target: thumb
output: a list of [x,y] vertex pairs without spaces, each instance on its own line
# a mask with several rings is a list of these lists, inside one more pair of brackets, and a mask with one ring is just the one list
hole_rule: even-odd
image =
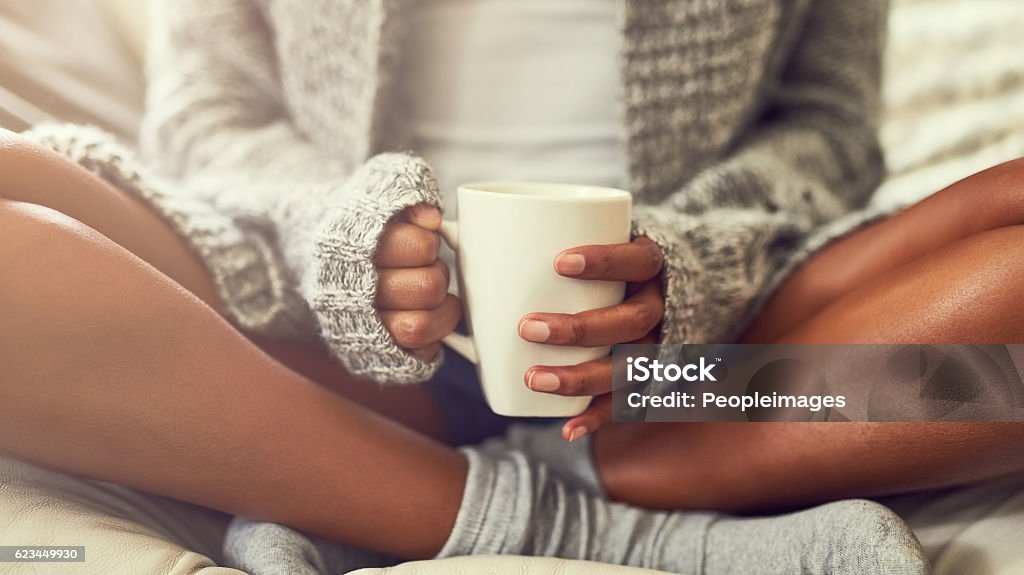
[[440,210],[434,206],[426,204],[419,204],[403,209],[403,215],[408,222],[431,231],[436,231],[440,229],[442,219]]

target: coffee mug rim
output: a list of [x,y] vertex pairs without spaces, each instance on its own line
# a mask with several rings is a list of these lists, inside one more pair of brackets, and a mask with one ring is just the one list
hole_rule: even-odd
[[[597,203],[628,201],[633,197],[628,191],[622,189],[596,185],[535,181],[495,180],[484,180],[465,183],[458,186],[458,191],[498,196],[511,199],[516,198],[523,200],[534,200],[552,202],[578,202],[583,201]],[[489,187],[502,187],[539,187],[566,190],[591,190],[600,191],[604,195],[558,196],[511,193],[485,189]]]

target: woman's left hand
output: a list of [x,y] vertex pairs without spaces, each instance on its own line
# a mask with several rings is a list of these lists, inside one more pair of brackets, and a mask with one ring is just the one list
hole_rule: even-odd
[[[518,327],[520,336],[527,341],[546,344],[580,347],[600,347],[623,343],[654,343],[657,339],[656,330],[664,315],[664,300],[659,276],[663,265],[663,256],[657,244],[644,236],[625,244],[583,246],[562,251],[554,260],[554,269],[562,276],[577,279],[629,282],[626,300],[619,305],[572,314],[531,313],[523,317]],[[565,439],[573,441],[595,430],[611,419],[612,362],[610,356],[572,366],[532,366],[524,375],[525,384],[534,391],[570,396],[598,396],[584,413],[569,420],[564,426],[562,432]]]

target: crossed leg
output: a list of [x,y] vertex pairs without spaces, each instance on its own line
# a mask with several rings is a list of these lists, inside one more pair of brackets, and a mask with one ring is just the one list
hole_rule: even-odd
[[[46,207],[89,227],[153,267],[219,313],[225,313],[214,285],[202,263],[164,220],[138,200],[118,190],[56,153],[0,130],[0,199],[6,198],[12,202]],[[377,384],[352,377],[323,350],[305,344],[246,334],[262,351],[297,372],[388,417],[431,437],[444,439],[446,431],[437,411],[430,408],[433,400],[429,392],[422,387],[380,388]]]
[[[57,203],[4,183],[0,209],[0,301],[5,302],[5,326],[0,331],[0,433],[3,450],[34,461],[238,513],[269,517],[330,537],[405,557],[430,556],[440,546],[454,521],[465,478],[465,462],[456,452],[316,385],[266,354],[217,316],[215,297],[192,277],[154,257],[140,259],[130,233],[115,243],[118,231],[68,208],[49,209],[34,204]],[[789,430],[768,434],[751,425],[726,433],[705,427],[611,426],[597,435],[596,451],[600,472],[611,494],[621,500],[654,507],[748,508],[865,494],[878,489],[862,475],[844,472],[856,447],[883,443],[894,460],[920,447],[922,455],[908,489],[968,479],[935,472],[939,458],[934,433],[922,433],[900,445],[872,432],[850,429],[832,436],[848,446],[823,459],[837,467],[824,489],[793,485],[766,491],[762,482],[740,480],[753,464],[755,479],[792,472],[770,461],[732,456],[744,445],[801,453],[803,466],[823,435]],[[1016,463],[998,450],[1017,439],[980,430],[962,448],[985,465],[967,466],[974,475],[990,476],[1016,469]],[[918,246],[904,262],[886,266],[867,258],[862,268],[878,273],[864,281],[879,284],[912,260],[974,234]],[[860,292],[851,286],[834,285],[807,316],[835,313],[834,322],[843,322],[842,302]],[[395,521],[411,526],[404,538],[385,537]],[[805,270],[849,244],[845,239],[820,255]],[[680,468],[679,461],[701,461],[702,474]],[[72,186],[88,173],[80,171],[55,185]],[[848,238],[872,238],[883,223]],[[188,413],[194,426],[182,426],[179,413]]]
[[[330,537],[366,547],[393,546],[378,550],[398,556],[425,557],[435,554],[451,531],[465,485],[466,461],[455,451],[310,380],[268,355],[218,315],[216,295],[200,264],[164,223],[140,205],[54,153],[16,140],[0,138],[0,318],[0,453],[43,465],[121,484],[234,513],[270,517]],[[365,382],[356,381],[315,352],[273,342],[260,342],[305,372],[320,374],[337,389],[375,401]],[[401,401],[423,402],[392,396],[375,407],[401,415]],[[417,416],[405,422],[430,433],[431,419]],[[402,538],[389,537],[395,523],[409,526]]]
[[[1024,295],[1024,260],[1018,254],[1024,242],[1024,160],[1017,160],[972,176],[879,223],[863,228],[821,251],[788,279],[742,340],[749,343],[1011,343],[1024,341],[1024,310],[1018,305]],[[1012,446],[1024,436],[1024,424],[821,424],[749,423],[745,424],[625,424],[608,426],[596,433],[595,454],[602,479],[612,497],[651,507],[750,510],[800,505],[838,497],[871,496],[962,484],[1024,469]]]

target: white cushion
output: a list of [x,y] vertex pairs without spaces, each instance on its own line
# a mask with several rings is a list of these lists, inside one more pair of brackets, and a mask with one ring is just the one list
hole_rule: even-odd
[[[162,575],[246,575],[241,571],[217,566],[209,557],[173,541],[168,532],[175,520],[184,521],[198,531],[209,531],[204,524],[209,522],[203,511],[194,507],[195,513],[182,513],[190,507],[182,503],[137,493],[127,489],[55,473],[0,456],[0,544],[34,546],[85,546],[85,561],[62,563],[0,563],[0,571],[5,575],[110,575],[133,574]],[[161,525],[156,515],[166,515]]]

